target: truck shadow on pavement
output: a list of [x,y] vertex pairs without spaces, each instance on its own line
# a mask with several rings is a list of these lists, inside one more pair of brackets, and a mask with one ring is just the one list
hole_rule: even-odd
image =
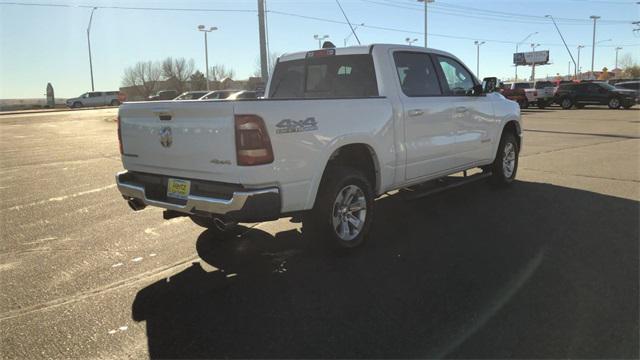
[[232,241],[216,241],[207,230],[197,240],[197,250],[201,260],[222,270],[207,272],[199,263],[139,291],[132,306],[133,320],[146,322],[150,358],[384,358],[437,357],[482,358],[615,357],[638,358],[638,265],[639,207],[636,201],[541,183],[519,182],[508,190],[493,190],[483,182],[415,201],[405,201],[396,195],[378,200],[371,237],[364,247],[350,255],[335,254],[317,244],[323,240],[295,229],[271,235],[257,228]]

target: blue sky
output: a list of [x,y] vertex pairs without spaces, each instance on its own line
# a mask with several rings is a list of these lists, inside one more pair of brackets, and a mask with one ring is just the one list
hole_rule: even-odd
[[[248,12],[162,11],[126,10],[103,8],[96,10],[91,31],[94,75],[97,90],[118,89],[124,69],[140,60],[160,60],[168,56],[193,58],[197,68],[204,72],[203,36],[196,29],[198,24],[219,27],[209,38],[209,64],[225,64],[236,71],[236,78],[245,78],[254,73],[259,52],[257,25],[256,0],[217,1],[187,0],[178,1],[40,0],[38,4],[60,4],[69,6],[59,7],[13,5],[4,0],[0,0],[0,98],[30,98],[43,96],[47,82],[52,82],[58,97],[73,97],[91,89],[87,53],[86,30],[91,10],[77,5],[236,10],[253,10]],[[640,20],[640,6],[629,0],[547,0],[525,1],[490,0],[477,1],[457,0],[436,0],[429,8],[429,46],[454,53],[472,69],[476,69],[476,50],[473,39],[485,40],[480,57],[480,76],[513,77],[512,58],[515,44],[532,32],[539,32],[520,48],[525,50],[531,41],[542,44],[536,50],[549,50],[552,64],[536,68],[539,76],[567,73],[569,57],[552,23],[542,17],[548,13],[560,19],[559,26],[574,55],[578,44],[588,45],[581,51],[581,68],[587,71],[591,66],[592,24],[589,19],[590,14],[602,16],[597,28],[597,40],[613,39],[596,46],[595,69],[614,68],[616,46],[623,46],[620,55],[631,54],[636,61],[640,60],[640,38],[634,36],[630,22]],[[328,34],[335,45],[341,45],[349,30],[334,0],[267,0],[269,46],[271,51],[280,53],[304,50],[317,47],[313,34]],[[419,38],[415,45],[423,45],[423,19],[422,4],[412,0],[340,0],[352,23],[366,23],[356,31],[363,43],[403,43],[406,37]],[[281,14],[282,12],[329,20],[323,21]],[[519,76],[528,75],[530,70],[520,67]],[[28,4],[37,1],[13,1]],[[356,44],[353,36],[348,43]]]

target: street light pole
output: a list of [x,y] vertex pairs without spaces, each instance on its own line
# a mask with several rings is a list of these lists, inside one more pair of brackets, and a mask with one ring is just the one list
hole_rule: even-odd
[[[531,77],[530,81],[535,81],[535,57],[534,55],[534,60],[532,66],[532,70]],[[532,52],[535,52],[535,48],[541,45],[539,44],[531,43]]]
[[405,41],[409,44],[407,45],[412,46],[412,43],[416,42],[419,40],[416,38],[412,39],[408,37],[404,39],[406,40]]
[[432,3],[436,0],[416,0],[419,2],[424,2],[424,47],[427,48],[428,46],[428,3]]
[[583,45],[578,45],[577,49],[578,51],[577,55],[578,59],[577,60],[576,79],[579,80],[581,79],[580,59],[580,50],[586,46]]
[[322,40],[329,38],[329,35],[325,35],[321,36],[316,34],[315,36],[314,34],[314,39],[318,40],[318,48],[322,48],[322,43],[321,45]]
[[621,50],[624,48],[620,47],[616,47],[615,49],[616,53],[615,60],[615,65],[614,69],[617,69],[618,67],[618,54],[619,50]]
[[207,34],[218,29],[217,27],[211,27],[208,29],[206,29],[205,25],[198,25],[198,30],[204,33],[205,53],[206,78],[206,88],[208,92],[210,90],[209,77],[208,53],[208,43]]
[[474,41],[475,46],[476,44],[477,50],[477,64],[476,75],[479,79],[479,66],[480,50],[480,46],[486,42],[484,41],[480,42],[478,41]]
[[344,40],[344,44],[345,48],[347,46],[347,42],[354,33],[356,29],[360,26],[364,26],[366,24],[362,23],[360,24],[358,24],[353,27],[353,31],[349,33],[349,34]]
[[87,29],[86,34],[87,32],[88,51],[89,57],[90,72],[91,80],[91,86],[92,92],[95,91],[94,86],[94,81],[92,65],[91,45],[90,42],[90,32],[94,11],[98,9],[97,7],[93,7],[91,11],[90,20]]
[[593,15],[589,17],[594,20],[593,21],[593,28],[592,47],[592,53],[591,72],[592,76],[594,76],[594,63],[595,53],[595,49],[596,41],[595,43],[596,33],[596,21],[601,17],[599,16]]
[[[515,53],[518,53],[518,49],[519,45],[523,43],[527,40],[532,36],[538,34],[538,32],[533,32],[525,37],[523,40],[516,44],[516,48]],[[518,79],[518,75],[517,70],[518,72],[518,66],[519,65],[515,64],[515,81],[519,80]]]

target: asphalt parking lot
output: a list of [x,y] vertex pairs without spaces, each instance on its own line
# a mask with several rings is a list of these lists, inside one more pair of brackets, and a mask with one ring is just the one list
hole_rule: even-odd
[[317,244],[320,240],[291,219],[248,225],[240,238],[217,242],[210,233],[183,218],[164,221],[158,208],[133,213],[115,190],[114,174],[122,169],[118,152],[114,109],[0,116],[0,235],[0,354],[2,358],[251,358],[334,358],[401,358],[418,357],[485,358],[639,358],[640,107],[629,110],[609,110],[604,108],[564,111],[557,108],[524,110],[524,143],[517,183],[507,190],[496,190],[481,182],[410,202],[393,195],[377,200],[373,234],[364,248],[350,256],[336,256]]

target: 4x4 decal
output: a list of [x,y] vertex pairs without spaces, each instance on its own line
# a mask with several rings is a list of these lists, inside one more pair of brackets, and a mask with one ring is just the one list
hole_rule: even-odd
[[293,133],[318,130],[318,126],[315,117],[309,117],[303,120],[298,120],[284,119],[275,125],[276,127],[276,133],[279,134]]

